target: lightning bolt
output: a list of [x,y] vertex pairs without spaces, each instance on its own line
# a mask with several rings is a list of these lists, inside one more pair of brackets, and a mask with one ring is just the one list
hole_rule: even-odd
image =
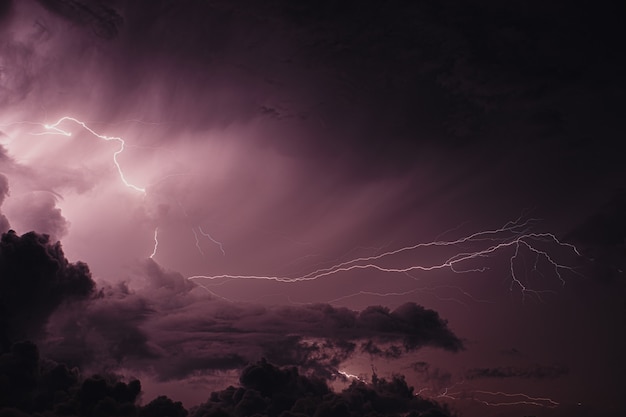
[[[195,241],[195,245],[199,252],[203,257],[205,256],[204,252],[201,247],[198,233],[199,231],[200,235],[207,237],[210,241],[217,245],[222,253],[224,257],[226,254],[222,243],[216,240],[208,233],[203,230],[200,225],[191,227],[191,230],[194,236]],[[190,218],[186,210],[180,201],[177,202],[184,216],[188,219]],[[196,227],[198,231],[196,231]]]
[[347,379],[355,379],[359,381],[365,381],[357,375],[351,374],[341,370],[338,370],[337,373]]
[[216,240],[208,233],[203,230],[201,226],[198,226],[198,229],[201,234],[202,235],[206,237],[212,242],[218,246],[223,256],[227,255],[226,254],[222,243]]
[[63,122],[68,121],[75,123],[96,137],[105,141],[114,141],[119,143],[119,149],[113,153],[113,161],[121,180],[125,186],[146,195],[146,189],[133,184],[128,181],[125,176],[122,168],[118,160],[118,156],[125,150],[126,142],[120,137],[102,135],[96,132],[85,123],[73,117],[68,116],[64,116],[52,124],[40,124],[47,130],[44,132],[32,133],[30,134],[38,136],[45,135],[60,135],[70,137],[72,133],[62,129],[60,126]]
[[[354,258],[325,268],[321,268],[299,276],[259,275],[196,275],[187,278],[191,280],[219,280],[223,279],[266,280],[288,283],[310,281],[355,270],[373,270],[385,273],[409,273],[415,271],[427,272],[448,269],[455,273],[478,272],[484,272],[488,267],[462,268],[463,264],[473,260],[489,257],[508,248],[513,248],[514,252],[510,259],[511,282],[510,289],[518,288],[524,296],[528,294],[533,294],[540,298],[542,292],[529,288],[516,273],[515,265],[520,256],[520,249],[526,249],[552,266],[554,272],[561,284],[566,285],[561,271],[566,270],[573,271],[572,267],[558,263],[548,252],[540,247],[541,244],[551,244],[557,247],[566,249],[581,257],[581,255],[575,246],[561,241],[553,233],[543,233],[531,232],[530,228],[538,221],[534,219],[523,220],[519,218],[496,229],[477,232],[455,240],[439,240],[407,246],[372,256]],[[419,263],[403,267],[389,267],[381,265],[383,261],[396,255],[431,247],[457,247],[465,245],[482,243],[488,246],[474,251],[460,251],[449,257],[442,262],[428,265]]]
[[493,301],[478,299],[458,286],[446,285],[440,285],[442,286],[426,287],[421,287],[399,292],[387,292],[361,291],[335,298],[331,300],[327,301],[327,303],[332,304],[351,298],[359,296],[372,296],[385,298],[388,297],[399,297],[421,292],[431,292],[439,301],[452,301],[467,307],[468,304],[454,297],[441,297],[434,293],[435,291],[443,289],[451,289],[457,291],[474,302],[479,303],[494,303]]
[[428,391],[433,391],[433,389],[426,387],[421,389],[414,394],[420,396],[427,398],[440,399],[446,399],[456,401],[468,400],[483,404],[492,407],[501,407],[526,405],[547,408],[556,408],[561,404],[556,401],[547,397],[536,397],[521,393],[508,393],[500,391],[495,392],[491,391],[466,389],[462,389],[458,391],[452,391],[456,386],[464,384],[464,380],[449,387],[443,388],[438,395],[430,396],[423,394]]
[[551,408],[559,407],[559,403],[549,398],[543,397],[534,397],[521,393],[514,393],[496,392],[477,390],[472,393],[479,394],[483,394],[488,396],[503,397],[510,399],[509,401],[497,402],[493,400],[488,401],[474,398],[474,400],[489,406],[497,407],[504,406],[524,405],[528,405]]
[[149,258],[152,259],[155,257],[157,252],[159,243],[158,238],[158,228],[159,227],[155,228],[154,233],[153,240],[154,238],[154,245],[153,250]]

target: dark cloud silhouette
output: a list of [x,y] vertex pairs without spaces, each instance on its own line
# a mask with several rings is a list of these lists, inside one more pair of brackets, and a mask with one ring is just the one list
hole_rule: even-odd
[[136,414],[139,407],[135,404],[141,391],[141,386],[139,380],[132,380],[128,383],[123,382],[120,378],[114,375],[97,375],[87,378],[82,378],[78,369],[70,369],[66,366],[40,357],[37,346],[31,342],[14,343],[9,351],[0,355],[0,415],[6,416],[29,415],[33,413],[46,413],[46,415],[117,416],[132,416]]
[[12,11],[12,0],[0,0],[0,21],[1,23],[3,19],[10,17],[9,16]]
[[402,376],[395,376],[390,380],[379,378],[375,375],[370,383],[354,382],[342,392],[336,393],[330,390],[324,380],[299,374],[296,368],[278,368],[265,361],[261,361],[244,369],[240,377],[241,388],[232,387],[212,393],[208,401],[190,410],[190,417],[261,415],[289,417],[312,416],[392,416],[407,415],[413,417],[433,415],[448,416],[452,414],[444,407],[414,395],[413,388],[408,386]]
[[[1,212],[2,205],[9,192],[9,183],[8,179],[4,174],[0,173],[0,233],[4,233],[8,231],[10,227],[9,222],[5,215]],[[1,158],[1,151],[0,156]]]
[[70,263],[65,257],[59,242],[51,244],[49,236],[30,232],[19,237],[13,230],[3,234],[0,243],[0,336],[5,347],[9,340],[15,340],[19,338],[40,336],[51,314],[65,302],[84,299],[92,294],[95,285],[86,264],[80,262]]
[[465,374],[465,376],[468,380],[486,378],[514,378],[537,379],[553,379],[569,374],[569,369],[564,366],[559,366],[531,365],[533,366],[521,367],[514,367],[476,368],[469,369]]
[[[43,413],[50,415],[111,416],[186,416],[189,412],[179,403],[161,395],[143,407],[137,404],[142,385],[135,379],[127,383],[109,372],[84,379],[77,368],[70,368],[58,360],[76,361],[78,355],[88,367],[106,369],[109,358],[128,367],[152,366],[162,378],[183,377],[200,370],[242,369],[239,388],[231,387],[211,394],[208,401],[192,410],[192,416],[235,416],[260,414],[272,416],[325,415],[401,415],[421,416],[434,410],[442,415],[449,415],[447,409],[416,396],[401,376],[395,376],[389,381],[373,376],[371,384],[355,382],[340,394],[327,387],[326,378],[332,377],[328,367],[336,367],[356,351],[357,344],[363,342],[372,356],[380,354],[374,344],[400,343],[405,352],[429,345],[457,351],[462,345],[436,313],[413,304],[406,304],[393,311],[382,307],[371,307],[361,312],[326,305],[267,307],[217,302],[206,297],[196,298],[204,304],[202,320],[191,320],[173,336],[178,337],[186,330],[187,344],[160,339],[154,325],[174,314],[183,317],[198,288],[177,274],[166,271],[152,261],[146,261],[143,271],[150,280],[142,292],[133,292],[124,284],[104,288],[92,297],[94,285],[86,265],[68,263],[59,244],[49,244],[49,237],[31,232],[19,237],[11,231],[1,236],[0,259],[2,325],[4,348],[0,356],[0,416],[15,416]],[[286,352],[282,360],[312,372],[311,376],[301,375],[296,367],[279,368],[263,360],[251,365],[251,346],[263,341],[256,353]],[[44,325],[55,310],[56,314],[43,339],[47,353],[54,355],[55,360],[41,359],[38,347],[32,342],[8,343],[19,336],[41,336]],[[219,339],[223,345],[212,346]],[[74,321],[67,318],[71,311]]]
[[97,36],[107,39],[111,39],[117,36],[119,29],[123,22],[123,19],[115,9],[110,7],[104,2],[97,0],[38,0],[44,7],[76,24],[89,26]]
[[389,352],[393,351],[395,359],[426,346],[436,347],[456,352],[464,346],[437,313],[410,302],[393,310],[381,306],[370,307],[360,312],[324,304],[296,306],[265,306],[241,303],[231,303],[211,298],[201,287],[195,286],[178,274],[165,271],[150,259],[143,264],[143,271],[149,281],[145,287],[132,291],[123,284],[101,290],[98,296],[81,306],[79,317],[71,306],[56,315],[48,329],[53,338],[45,344],[45,353],[76,365],[105,364],[139,368],[148,366],[163,380],[184,378],[196,372],[237,369],[264,356],[279,365],[293,365],[313,371],[327,378],[336,378],[339,364],[358,353],[365,352],[374,356],[390,357]]
[[224,390],[207,393],[208,400],[188,412],[181,404],[161,395],[142,407],[138,403],[141,391],[141,382],[135,379],[125,382],[119,377],[111,374],[96,375],[86,378],[81,377],[79,371],[46,359],[41,359],[36,345],[30,342],[21,342],[13,345],[10,351],[0,354],[0,416],[26,416],[35,413],[52,416],[63,415],[97,416],[186,417],[221,416],[225,417],[261,415],[274,416],[392,416],[407,415],[412,417],[439,416],[451,416],[448,409],[434,402],[423,399],[415,395],[402,376],[394,376],[391,381],[373,376],[371,383],[355,382],[341,392],[333,392],[323,379],[301,374],[295,367],[281,368],[262,360],[241,370],[239,387],[230,386]]

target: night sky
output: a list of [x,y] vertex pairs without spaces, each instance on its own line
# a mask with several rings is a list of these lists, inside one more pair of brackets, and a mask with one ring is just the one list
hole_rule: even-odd
[[623,416],[623,380],[626,373],[626,166],[620,144],[624,137],[626,7],[618,2],[525,1],[179,0],[0,0],[0,369],[0,416],[49,415],[185,416],[195,416],[381,416]]

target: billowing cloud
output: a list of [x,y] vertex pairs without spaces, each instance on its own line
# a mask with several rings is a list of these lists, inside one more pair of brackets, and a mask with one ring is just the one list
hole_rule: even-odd
[[65,257],[59,242],[51,244],[49,236],[30,232],[20,236],[12,231],[3,234],[0,243],[0,326],[0,336],[4,348],[11,341],[40,336],[51,314],[64,303],[84,299],[92,293],[95,285],[86,264],[80,262],[70,263]]
[[389,380],[374,376],[371,383],[356,382],[341,392],[332,392],[325,380],[301,374],[296,368],[279,368],[263,360],[245,367],[240,373],[240,385],[206,394],[207,401],[187,411],[180,402],[176,402],[165,396],[160,396],[144,405],[140,405],[141,383],[135,379],[125,382],[117,375],[107,374],[82,377],[77,370],[40,357],[37,346],[31,342],[20,342],[12,345],[10,351],[0,353],[0,397],[0,415],[4,417],[20,417],[43,413],[50,416],[77,415],[164,417],[187,417],[261,415],[279,415],[285,417],[321,415],[363,415],[374,413],[385,415],[407,415],[411,417],[444,416],[452,415],[446,407],[415,395],[412,387],[408,386],[403,377],[395,376]]
[[405,415],[411,417],[422,417],[448,416],[452,413],[445,407],[415,395],[413,388],[408,386],[403,377],[395,376],[389,380],[374,376],[370,384],[359,381],[353,383],[343,391],[336,393],[331,391],[323,380],[302,375],[294,368],[278,368],[265,361],[260,361],[245,368],[240,377],[241,387],[232,387],[212,393],[208,401],[190,410],[190,415],[194,417],[256,415],[276,415],[290,417],[327,415],[331,416],[370,415]]
[[52,241],[57,241],[63,237],[68,231],[69,224],[67,220],[61,213],[61,209],[57,207],[57,198],[54,194],[47,192],[33,192],[12,199],[11,209],[11,213],[15,214],[19,214],[13,224],[16,229],[24,232],[29,231],[36,231],[39,233],[49,235]]
[[385,352],[394,351],[396,358],[427,346],[437,347],[455,352],[463,348],[463,344],[436,312],[412,303],[405,304],[393,310],[380,306],[372,306],[360,311],[323,304],[265,306],[253,304],[229,302],[211,297],[203,288],[190,283],[179,274],[165,271],[152,260],[147,260],[141,267],[147,285],[133,291],[123,284],[104,289],[91,301],[80,306],[80,316],[70,308],[58,314],[48,329],[52,337],[44,349],[52,357],[84,365],[108,362],[110,367],[149,368],[162,380],[183,378],[197,372],[234,369],[264,357],[283,365],[293,365],[315,371],[333,379],[340,363],[361,352],[371,355],[389,357]]

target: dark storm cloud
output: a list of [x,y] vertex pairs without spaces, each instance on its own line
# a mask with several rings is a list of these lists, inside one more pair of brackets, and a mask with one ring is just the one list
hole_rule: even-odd
[[470,369],[465,373],[465,377],[470,380],[474,379],[489,378],[494,378],[498,379],[505,378],[542,379],[554,379],[568,374],[570,370],[566,367],[560,366],[531,365],[533,366],[521,367],[506,367],[484,368],[474,368]]
[[360,312],[324,304],[293,306],[264,306],[240,303],[231,303],[211,298],[202,288],[192,285],[179,274],[165,271],[150,259],[143,264],[141,273],[147,281],[145,287],[132,291],[123,285],[103,289],[97,297],[80,307],[80,316],[72,308],[58,313],[48,329],[52,337],[44,347],[47,354],[72,363],[90,366],[107,363],[110,367],[150,368],[163,380],[184,378],[196,372],[234,369],[263,357],[282,365],[296,365],[333,379],[341,363],[359,352],[366,352],[371,355],[389,357],[388,352],[393,351],[395,359],[429,345],[455,352],[464,346],[437,313],[412,303],[405,304],[394,310],[379,306],[370,307]]
[[34,86],[36,74],[32,64],[32,60],[34,55],[34,48],[30,45],[24,45],[11,39],[11,34],[0,40],[0,106],[8,106],[17,104],[25,98],[30,93]]
[[[600,126],[616,126],[620,117],[613,109],[623,95],[623,64],[616,39],[626,37],[617,4],[607,10],[568,3],[531,1],[523,5],[492,2],[408,2],[380,3],[291,2],[282,0],[269,2],[118,2],[118,13],[125,18],[119,36],[126,42],[114,45],[105,71],[110,71],[111,103],[127,105],[144,96],[154,97],[150,109],[161,108],[159,119],[167,120],[172,133],[256,122],[267,118],[282,121],[280,132],[268,130],[257,142],[316,165],[323,163],[350,174],[353,182],[409,171],[424,154],[425,146],[449,151],[459,145],[493,144],[512,132],[542,148],[555,139],[559,144],[547,150],[553,155],[558,147],[587,141]],[[576,103],[597,101],[605,111],[593,110],[595,123],[586,122],[589,109]],[[567,161],[588,159],[590,153],[569,148]]]
[[296,368],[278,368],[264,360],[245,368],[240,375],[241,386],[237,388],[231,386],[224,390],[212,393],[208,401],[190,410],[190,415],[194,417],[256,415],[279,415],[283,417],[316,416],[354,416],[377,415],[394,416],[405,415],[409,417],[448,416],[452,414],[447,408],[416,396],[402,376],[395,376],[390,380],[379,378],[374,374],[371,383],[355,382],[341,392],[336,393],[331,391],[323,380],[308,376],[300,375]]
[[12,11],[12,0],[0,0],[0,23],[6,18],[9,16]]
[[8,341],[20,338],[41,336],[42,331],[50,315],[66,301],[85,299],[94,290],[94,283],[91,278],[88,267],[82,263],[70,263],[64,256],[60,243],[51,243],[49,237],[32,232],[19,236],[13,230],[2,235],[0,243],[0,334],[4,348]]
[[104,38],[109,39],[114,38],[117,34],[123,20],[116,10],[110,7],[104,2],[100,0],[38,0],[43,6],[76,24],[88,26],[92,29],[95,34]]
[[411,364],[411,368],[424,383],[429,385],[430,390],[435,393],[442,392],[453,384],[453,374],[449,371],[438,367],[434,367],[426,362],[420,361]]
[[[8,231],[10,227],[9,222],[5,215],[1,212],[2,205],[5,199],[9,193],[9,183],[8,179],[4,174],[0,173],[0,233],[4,233]],[[0,151],[0,158],[2,156]]]
[[624,276],[626,269],[626,259],[623,254],[626,249],[626,219],[624,215],[626,211],[626,191],[620,191],[607,203],[601,207],[567,235],[566,237],[579,245],[583,251],[584,255],[590,260],[590,268],[594,276],[607,280],[613,280]]
[[78,368],[70,369],[66,366],[40,357],[37,346],[31,342],[20,342],[12,345],[10,351],[0,354],[0,414],[4,417],[26,416],[43,412],[47,415],[93,415],[92,413],[115,416],[135,415],[137,408],[135,404],[140,395],[141,387],[139,381],[133,380],[128,383],[123,382],[116,375],[94,376],[86,378],[81,377]]
[[518,349],[514,348],[506,348],[508,349],[504,349],[500,350],[500,353],[507,356],[518,357],[524,356]]
[[300,374],[296,368],[279,368],[263,360],[245,367],[241,372],[239,386],[208,393],[208,400],[187,412],[180,402],[176,402],[165,396],[160,396],[143,406],[137,405],[141,392],[141,382],[135,379],[125,383],[118,376],[110,374],[82,377],[79,371],[40,357],[37,346],[30,341],[12,344],[11,350],[0,354],[0,413],[3,417],[21,417],[31,415],[77,415],[163,417],[218,416],[266,415],[287,417],[291,416],[380,415],[390,416],[405,415],[410,417],[447,416],[452,414],[447,408],[414,395],[413,388],[408,386],[403,377],[395,375],[390,381],[373,375],[371,383],[355,382],[341,392],[333,392],[323,379]]

